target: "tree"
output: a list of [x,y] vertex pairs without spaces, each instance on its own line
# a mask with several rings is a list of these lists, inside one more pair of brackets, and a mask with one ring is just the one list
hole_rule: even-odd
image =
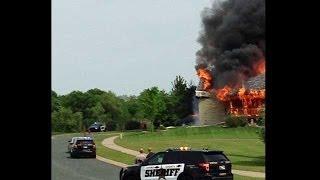
[[59,110],[61,107],[61,103],[58,96],[56,92],[52,90],[51,93],[51,112],[58,111],[59,111]]
[[143,112],[144,117],[148,119],[153,123],[156,118],[159,119],[163,118],[163,111],[164,113],[166,109],[165,96],[166,93],[164,91],[160,91],[157,87],[153,87],[149,89],[146,89],[139,95],[138,100],[140,108]]
[[184,78],[180,76],[177,76],[172,84],[172,89],[170,93],[170,98],[167,100],[168,112],[166,112],[172,116],[167,120],[167,123],[172,124],[176,124],[178,120],[184,118],[189,115],[194,113],[193,112],[193,98],[195,94],[195,91],[196,87],[192,83],[188,84],[187,83]]
[[62,107],[59,111],[54,111],[52,114],[52,130],[58,132],[78,132],[82,130],[82,113],[80,112],[73,113],[71,109]]
[[129,114],[125,105],[125,101],[117,97],[113,92],[109,91],[100,96],[100,102],[105,112],[106,121],[111,121],[109,120],[115,121],[118,125],[119,129],[124,129],[124,125],[129,116]]
[[142,113],[139,105],[138,98],[135,96],[130,96],[130,98],[129,96],[125,102],[130,118],[131,119],[137,119],[135,120],[143,118],[143,114]]
[[105,93],[104,92],[98,89],[92,89],[84,93],[80,91],[74,91],[66,95],[60,97],[62,106],[66,108],[70,108],[73,112],[81,112],[83,117],[83,125],[86,127],[90,126],[96,119],[93,118],[95,117],[91,117],[92,113],[92,109],[95,105],[96,106],[100,99],[101,94]]
[[85,120],[85,123],[84,123],[86,127],[90,126],[93,123],[98,121],[99,123],[99,121],[106,122],[105,112],[103,107],[99,101],[95,106],[92,107],[87,110],[89,113],[88,112],[88,116]]
[[97,88],[93,88],[95,89],[91,89],[86,92],[87,94],[94,95],[98,95],[98,96],[103,94],[106,92]]

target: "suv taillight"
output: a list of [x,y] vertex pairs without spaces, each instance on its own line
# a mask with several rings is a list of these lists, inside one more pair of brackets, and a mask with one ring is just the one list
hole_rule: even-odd
[[198,165],[200,169],[204,170],[205,172],[209,172],[209,168],[210,164],[208,163],[199,163]]

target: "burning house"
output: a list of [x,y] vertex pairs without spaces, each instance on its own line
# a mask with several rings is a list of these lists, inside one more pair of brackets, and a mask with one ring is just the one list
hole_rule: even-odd
[[202,13],[202,21],[203,27],[198,40],[202,47],[196,54],[196,70],[200,80],[195,96],[199,99],[199,114],[200,124],[205,125],[219,124],[223,123],[228,114],[235,116],[244,116],[250,119],[258,117],[264,108],[265,96],[265,0],[226,0],[224,1],[216,1],[211,8],[206,8]]

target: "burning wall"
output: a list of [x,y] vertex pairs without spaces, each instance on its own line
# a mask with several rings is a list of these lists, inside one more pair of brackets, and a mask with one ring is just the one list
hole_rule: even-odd
[[265,74],[262,74],[255,77],[251,78],[243,84],[245,85],[239,89],[234,89],[223,99],[222,100],[228,108],[229,113],[236,116],[243,115],[249,117],[257,117],[261,114],[259,113],[264,109],[265,97]]

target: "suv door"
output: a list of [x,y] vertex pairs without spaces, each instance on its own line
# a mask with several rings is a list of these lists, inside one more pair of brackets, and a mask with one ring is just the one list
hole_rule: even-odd
[[180,174],[184,171],[185,163],[182,163],[179,152],[176,152],[172,151],[174,152],[169,152],[165,154],[164,160],[162,165],[163,173],[164,171],[164,175],[163,177],[167,180],[176,180]]
[[140,172],[140,176],[141,180],[158,180],[159,178],[160,171],[162,162],[163,162],[164,157],[165,153],[163,152],[161,152],[156,154],[144,162],[142,163]]

